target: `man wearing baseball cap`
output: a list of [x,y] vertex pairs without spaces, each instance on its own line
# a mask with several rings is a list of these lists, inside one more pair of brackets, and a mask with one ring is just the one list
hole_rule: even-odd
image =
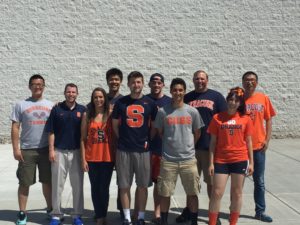
[[[155,224],[160,224],[160,200],[157,189],[157,178],[159,174],[160,169],[160,165],[162,150],[162,141],[160,137],[157,132],[150,142],[149,149],[151,153],[151,177],[152,181],[154,184],[153,194],[154,204],[154,217],[151,221]],[[151,90],[150,94],[146,95],[149,97],[154,101],[159,108],[160,108],[167,104],[171,102],[171,98],[163,93],[163,89],[165,85],[164,82],[164,76],[159,73],[155,73],[151,75],[151,76],[148,84]]]

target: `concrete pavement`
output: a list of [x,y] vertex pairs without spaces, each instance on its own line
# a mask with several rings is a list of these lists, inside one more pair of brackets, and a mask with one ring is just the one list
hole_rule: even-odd
[[[277,140],[272,140],[268,151],[266,167],[266,190],[267,213],[273,217],[273,225],[300,225],[300,139],[279,139]],[[13,158],[11,145],[0,145],[0,150],[1,154],[0,161],[0,225],[10,225],[15,223],[16,217],[18,211],[17,192],[18,182],[15,174],[17,166],[17,162]],[[28,225],[43,224],[48,224],[45,213],[45,205],[41,190],[41,185],[38,183],[31,187],[28,204]],[[264,223],[254,219],[253,187],[253,183],[251,179],[247,178],[245,183],[244,192],[244,200],[241,215],[238,224],[249,225],[260,224]],[[179,179],[175,194],[172,199],[169,220],[169,225],[175,225],[175,218],[185,205],[185,195]],[[111,184],[110,201],[108,219],[109,225],[116,225],[121,224],[119,214],[116,208],[116,198],[117,190],[115,172]],[[93,209],[90,194],[90,187],[88,177],[85,175],[84,193],[85,191],[85,214],[83,218],[85,225],[90,225],[95,224],[92,219],[93,213]],[[201,181],[203,187],[199,199],[199,210],[198,225],[208,223],[207,213],[208,201],[206,194],[206,185]],[[63,195],[62,207],[66,210],[66,218],[63,224],[71,224],[71,220],[68,214],[72,205],[72,199],[70,186],[68,180]],[[229,184],[222,200],[221,217],[222,224],[228,224],[229,202]],[[150,188],[146,216],[149,225],[152,217],[153,202],[152,193],[152,188]]]

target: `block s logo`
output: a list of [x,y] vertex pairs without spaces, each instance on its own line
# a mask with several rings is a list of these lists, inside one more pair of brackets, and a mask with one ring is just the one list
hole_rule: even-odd
[[126,111],[127,119],[126,121],[128,126],[133,128],[137,128],[141,127],[144,123],[144,114],[143,116],[144,111],[144,107],[140,105],[131,105],[127,107]]

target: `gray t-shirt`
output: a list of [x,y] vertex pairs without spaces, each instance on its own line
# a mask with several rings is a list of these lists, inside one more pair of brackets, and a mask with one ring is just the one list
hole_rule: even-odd
[[14,107],[11,116],[11,120],[17,122],[21,123],[21,132],[20,139],[21,149],[31,149],[47,147],[48,145],[48,136],[44,129],[47,120],[50,114],[50,112],[53,106],[53,103],[45,99],[37,101],[31,98],[18,102]]
[[168,104],[163,107],[159,109],[155,121],[155,128],[163,128],[163,135],[162,140],[163,144],[162,153],[162,157],[168,161],[176,162],[181,161],[189,160],[195,157],[195,151],[193,131],[200,128],[204,126],[204,124],[198,112],[195,108],[185,104],[180,108],[173,108],[172,104]]

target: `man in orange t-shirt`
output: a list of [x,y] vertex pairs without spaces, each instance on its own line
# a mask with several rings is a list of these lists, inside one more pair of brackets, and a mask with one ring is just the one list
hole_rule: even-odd
[[272,117],[276,115],[275,111],[269,98],[265,94],[257,92],[255,90],[258,83],[258,78],[257,74],[251,71],[249,71],[244,74],[242,78],[243,86],[245,90],[246,102],[246,109],[250,116],[253,122],[254,128],[254,132],[252,138],[253,145],[254,167],[253,179],[254,181],[254,189],[255,211],[256,211],[255,218],[264,222],[272,222],[272,218],[265,213],[266,204],[265,203],[265,190],[264,177],[265,167],[266,151],[268,147],[271,136],[272,128]]

